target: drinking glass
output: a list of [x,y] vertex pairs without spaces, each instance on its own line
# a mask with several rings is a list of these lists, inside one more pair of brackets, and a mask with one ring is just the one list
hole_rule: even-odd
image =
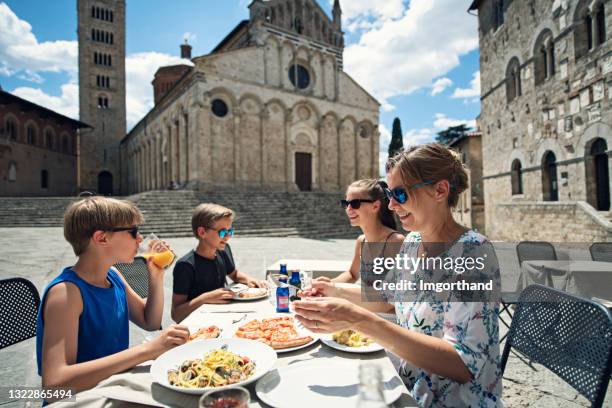
[[144,238],[139,247],[139,255],[146,259],[153,258],[153,263],[160,268],[166,268],[174,262],[175,255],[167,244],[166,244],[154,234],[150,233]]
[[202,396],[199,401],[199,408],[247,408],[250,398],[249,392],[243,387],[236,386],[235,387],[219,390],[213,390],[209,391]]

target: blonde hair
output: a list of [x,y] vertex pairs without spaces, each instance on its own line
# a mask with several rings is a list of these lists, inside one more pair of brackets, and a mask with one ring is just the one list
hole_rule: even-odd
[[118,227],[137,225],[144,223],[144,218],[141,212],[132,202],[99,196],[94,196],[79,200],[70,204],[65,211],[63,223],[64,227],[64,237],[71,245],[75,254],[79,256],[84,253],[94,232],[99,230],[106,231]]
[[445,146],[438,143],[431,143],[422,145],[412,146],[398,153],[389,159],[386,165],[386,171],[388,172],[396,167],[400,173],[402,181],[406,186],[416,183],[429,182],[433,184],[443,180],[447,180],[451,187],[448,197],[448,204],[450,208],[456,207],[458,201],[459,195],[468,188],[468,175],[461,161],[459,154]]
[[228,217],[234,218],[234,212],[230,209],[220,205],[212,203],[204,203],[199,205],[194,209],[192,217],[192,229],[195,236],[198,237],[197,230],[199,227],[210,228],[217,220]]

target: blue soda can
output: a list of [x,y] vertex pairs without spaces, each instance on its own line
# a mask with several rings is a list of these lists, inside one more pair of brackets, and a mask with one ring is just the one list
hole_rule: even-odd
[[279,313],[289,312],[289,288],[287,284],[282,283],[276,290],[276,311]]

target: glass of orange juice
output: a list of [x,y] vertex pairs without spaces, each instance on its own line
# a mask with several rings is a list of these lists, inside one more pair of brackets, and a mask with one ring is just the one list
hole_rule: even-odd
[[160,268],[166,268],[172,264],[175,258],[175,254],[165,242],[158,238],[155,234],[151,233],[144,238],[139,248],[139,255],[146,259],[153,258],[153,263]]

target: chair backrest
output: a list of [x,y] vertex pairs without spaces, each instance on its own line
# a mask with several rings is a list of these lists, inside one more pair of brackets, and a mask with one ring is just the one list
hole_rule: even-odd
[[147,298],[149,289],[148,286],[148,272],[145,258],[141,257],[136,257],[132,263],[119,263],[114,265],[122,274],[130,286],[137,294],[143,298]]
[[593,407],[602,407],[612,368],[612,316],[609,310],[599,303],[572,295],[552,288],[536,284],[527,287],[521,294],[506,341],[502,357],[502,373],[505,368],[511,347],[515,348],[532,360],[548,368],[589,400]]
[[589,247],[589,251],[591,255],[592,260],[595,261],[608,262],[612,262],[612,242],[596,242]]
[[547,242],[539,241],[522,241],[517,244],[516,250],[520,266],[524,260],[557,260],[557,257],[555,249],[553,245]]
[[8,279],[0,280],[0,349],[4,348],[35,336],[36,330],[37,315],[40,304],[40,296],[34,284],[28,280],[23,278],[12,278]]

